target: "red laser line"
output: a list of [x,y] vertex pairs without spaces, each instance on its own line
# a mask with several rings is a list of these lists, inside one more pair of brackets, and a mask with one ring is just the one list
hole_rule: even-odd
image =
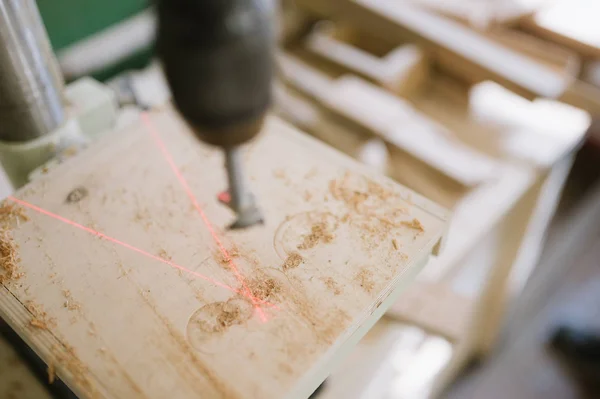
[[266,316],[256,301],[260,299],[254,296],[245,281],[232,257],[222,243],[215,230],[212,224],[199,204],[187,181],[175,163],[171,155],[147,113],[142,113],[141,119],[153,137],[162,154],[195,208],[199,214],[214,240],[233,271],[236,278],[244,289],[246,295],[253,303],[254,307],[262,321],[266,322]]
[[[180,265],[157,256],[140,249],[132,245],[119,240],[100,232],[75,222],[71,220],[36,206],[26,201],[18,199],[12,196],[7,196],[8,199],[37,212],[53,218],[57,220],[87,232],[93,235],[124,247],[152,259],[168,265],[174,268],[178,269],[209,282],[215,285],[226,289],[238,294],[246,296],[245,294],[239,290],[218,281],[202,274],[191,270]],[[257,298],[263,305],[270,307],[278,308],[277,306],[261,299]]]
[[8,199],[37,212],[43,214],[70,225],[85,231],[93,235],[124,247],[152,259],[163,263],[175,268],[186,272],[211,283],[215,285],[243,295],[240,291],[227,285],[202,274],[186,268],[173,262],[152,254],[119,240],[100,232],[48,211],[23,200],[18,199],[10,195]]

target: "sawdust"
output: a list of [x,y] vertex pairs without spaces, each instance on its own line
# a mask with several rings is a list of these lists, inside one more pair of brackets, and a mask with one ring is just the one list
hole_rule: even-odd
[[171,256],[169,255],[165,249],[162,248],[158,251],[157,256],[165,260],[170,261],[172,260]]
[[304,258],[298,253],[296,252],[292,252],[283,263],[282,267],[284,271],[291,269],[297,268],[299,266],[304,262]]
[[254,297],[259,299],[265,301],[269,300],[272,296],[278,294],[281,290],[281,286],[279,282],[272,278],[266,278],[262,279],[257,279],[251,280],[247,282],[247,286],[251,293]]
[[[398,201],[399,197],[395,192],[386,189],[381,185],[363,177],[352,176],[348,171],[341,180],[331,180],[329,186],[330,192],[336,200],[344,202],[357,213],[366,216],[371,216],[371,210],[385,206],[385,208],[393,207],[396,212],[408,213],[408,210],[404,207],[399,205]],[[351,183],[351,179],[357,180]]]
[[52,349],[55,361],[53,364],[53,369],[62,368],[66,370],[71,376],[76,386],[80,389],[89,397],[97,397],[97,391],[89,376],[89,370],[81,360],[80,360],[75,351],[71,346],[64,344],[60,348],[55,345]]
[[41,305],[36,304],[31,301],[25,302],[25,307],[30,313],[32,317],[29,323],[32,327],[42,330],[50,330],[51,328],[56,326],[55,320],[49,317]]
[[330,180],[329,190],[334,199],[345,203],[350,211],[341,218],[341,223],[350,223],[359,230],[364,246],[369,250],[374,250],[383,242],[387,240],[393,229],[403,227],[402,220],[408,212],[399,194],[387,189],[383,186],[363,176],[347,173],[340,179]]
[[373,277],[372,273],[369,269],[365,268],[364,268],[355,276],[354,280],[359,283],[360,287],[364,289],[367,293],[371,293],[375,286],[375,285],[372,278]]
[[25,213],[23,208],[19,205],[3,201],[0,205],[0,283],[12,282],[21,278],[24,274],[19,272],[19,265],[20,260],[18,254],[19,247],[14,240],[11,231],[14,227],[19,226],[21,222],[25,222],[30,219]]
[[284,170],[280,169],[276,169],[278,170],[273,171],[273,176],[276,178],[280,179],[284,179],[286,178],[286,174],[285,174]]
[[343,292],[342,291],[339,286],[332,277],[326,277],[321,279],[327,288],[334,293],[335,296],[339,295]]
[[395,250],[398,250],[399,249],[399,245],[396,239],[392,239],[392,245]]
[[404,253],[400,253],[400,258],[404,261],[408,260],[409,259],[408,255]]
[[26,215],[25,211],[22,207],[17,204],[4,201],[0,204],[0,226],[7,228],[12,222],[29,221],[29,217]]
[[[232,247],[227,249],[225,254],[219,250],[215,250],[213,254],[214,259],[217,263],[219,265],[225,269],[231,269],[230,259],[232,260],[241,256],[240,252],[237,247]],[[227,254],[229,257],[228,259]]]
[[409,228],[416,230],[420,233],[423,233],[425,230],[422,224],[417,218],[414,219],[410,221],[402,221],[401,224],[402,225]]
[[12,282],[21,278],[24,274],[19,272],[19,268],[18,264],[20,260],[18,256],[18,246],[15,242],[10,232],[4,228],[0,228],[0,284],[7,282]]
[[305,250],[313,248],[321,242],[326,243],[332,242],[335,237],[330,230],[325,222],[318,222],[311,227],[311,232],[304,236],[303,242],[296,247],[300,250]]
[[253,310],[252,305],[241,299],[233,298],[225,302],[217,302],[206,305],[201,308],[191,317],[188,328],[197,328],[206,333],[220,333],[224,332],[234,325],[241,325],[251,318]]
[[78,310],[81,308],[81,305],[72,299],[70,290],[63,290],[63,294],[66,299],[67,300],[63,303],[63,307],[66,308],[71,311]]
[[56,379],[56,372],[54,364],[50,363],[48,366],[47,370],[48,378],[48,382],[49,384],[53,384]]

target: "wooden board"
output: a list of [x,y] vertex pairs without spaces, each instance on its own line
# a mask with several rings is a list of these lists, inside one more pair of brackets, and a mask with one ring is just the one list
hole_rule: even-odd
[[522,22],[523,27],[534,34],[565,46],[576,51],[587,58],[596,59],[600,56],[600,28],[597,23],[597,17],[600,12],[600,3],[595,0],[556,0],[550,2],[533,15]]
[[407,399],[426,398],[431,390],[433,382],[443,369],[450,363],[455,351],[453,345],[442,337],[436,336],[416,327],[384,318],[364,337],[346,362],[333,372],[322,392],[318,395],[317,399],[384,399],[388,398]]
[[[472,187],[493,176],[497,165],[489,158],[454,140],[444,127],[433,122],[413,108],[409,103],[388,92],[370,83],[352,75],[346,75],[334,80],[317,70],[292,57],[282,55],[279,59],[284,78],[300,91],[339,117],[344,118],[362,129],[392,145],[405,151],[456,182],[467,187]],[[420,140],[414,140],[415,135],[419,135]]]
[[493,0],[489,1],[471,0],[407,0],[418,5],[429,9],[463,22],[467,22],[478,27],[486,27],[496,24],[505,24],[514,22],[526,16],[531,14],[548,0]]
[[[5,235],[3,243],[20,257],[13,280],[5,278],[0,290],[0,314],[80,397],[176,398],[306,398],[328,374],[335,363],[365,334],[427,261],[428,254],[439,247],[448,214],[441,208],[277,120],[270,119],[263,135],[248,148],[245,159],[253,188],[267,217],[264,226],[237,232],[222,231],[232,218],[230,211],[218,203],[216,195],[226,185],[221,153],[198,142],[170,109],[150,115],[126,131],[114,133],[15,194],[29,221],[3,212],[18,250]],[[226,260],[202,218],[210,220],[214,232],[235,263]]]
[[297,3],[306,9],[321,15],[352,24],[360,29],[387,40],[392,40],[413,42],[434,55],[435,60],[447,71],[471,83],[487,80],[492,80],[528,98],[540,97],[551,98],[558,98],[568,89],[573,80],[527,56],[495,42],[461,24],[405,2],[392,2],[385,0],[333,0],[325,2],[318,0],[297,0]]

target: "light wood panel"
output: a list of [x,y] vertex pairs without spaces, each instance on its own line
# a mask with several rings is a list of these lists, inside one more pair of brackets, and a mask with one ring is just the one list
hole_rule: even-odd
[[413,42],[433,54],[435,59],[444,69],[469,82],[474,83],[485,80],[493,80],[520,94],[529,98],[539,97],[557,98],[568,89],[574,80],[539,62],[510,48],[497,43],[461,24],[406,2],[392,2],[385,0],[333,0],[325,2],[317,0],[297,0],[298,4],[317,14],[347,22],[378,37],[393,40]]
[[[0,314],[80,397],[126,397],[305,398],[328,375],[332,368],[386,310],[426,262],[429,252],[438,248],[448,217],[443,209],[272,117],[261,137],[248,148],[245,157],[247,171],[266,218],[265,225],[244,231],[224,232],[233,215],[215,198],[226,182],[221,153],[198,142],[170,108],[147,116],[148,127],[140,122],[121,132],[115,132],[15,194],[26,217],[6,211],[4,221],[10,235],[2,240],[19,260],[14,274],[5,274],[0,291]],[[227,262],[169,163],[166,153],[173,154],[172,165],[181,171],[198,203],[237,266]]]
[[600,3],[595,0],[557,0],[549,2],[530,17],[522,21],[522,26],[532,33],[565,46],[576,51],[587,58],[596,59],[600,57],[600,28],[597,22],[597,17],[600,12]]
[[530,15],[549,0],[490,0],[486,1],[474,0],[406,0],[408,1],[458,20],[463,22],[467,22],[479,27],[486,27],[496,24],[509,24],[519,20],[526,16]]

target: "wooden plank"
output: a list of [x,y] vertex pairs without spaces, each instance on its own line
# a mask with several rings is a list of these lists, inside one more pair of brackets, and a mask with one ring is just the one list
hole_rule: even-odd
[[506,163],[499,172],[497,179],[472,191],[455,206],[444,253],[440,257],[432,258],[419,279],[425,281],[440,281],[454,269],[461,266],[461,262],[485,234],[489,233],[509,212],[512,208],[535,182],[535,170],[523,166]]
[[371,135],[366,134],[355,126],[344,124],[333,115],[318,105],[303,97],[298,93],[280,83],[276,83],[274,89],[275,105],[274,110],[278,115],[314,137],[371,167],[383,174],[388,173],[389,151],[383,141]]
[[498,157],[522,160],[540,169],[547,169],[579,145],[591,121],[589,113],[566,104],[546,99],[538,99],[532,102],[493,82],[483,82],[470,88],[450,79],[441,76],[432,81],[428,91],[423,91],[410,99],[412,103],[419,110],[450,129],[463,141],[484,152]]
[[471,316],[472,300],[454,292],[449,286],[443,283],[437,283],[417,282],[409,287],[400,297],[398,301],[387,311],[386,316],[407,323],[421,327],[430,333],[440,335],[452,341],[457,341],[464,335],[464,328],[468,326],[468,321]]
[[[419,271],[445,231],[447,213],[438,206],[366,168],[274,118],[270,119],[262,136],[249,147],[244,159],[254,190],[267,217],[264,226],[230,233],[222,229],[232,220],[230,211],[218,203],[216,195],[226,184],[221,153],[198,142],[170,108],[144,117],[147,121],[103,138],[93,146],[15,194],[29,220],[7,217],[19,260],[14,282],[6,274],[0,292],[0,314],[80,397],[153,397],[304,398],[318,386],[331,369],[369,329]],[[171,162],[187,180],[192,194],[237,266],[227,262],[169,163],[166,153],[172,153]],[[11,246],[6,235],[2,244]]]
[[373,82],[399,95],[406,96],[419,89],[426,80],[429,68],[429,63],[424,54],[419,48],[413,45],[400,46],[392,50],[382,57],[378,57],[351,44],[343,41],[335,37],[336,31],[343,30],[335,25],[324,28],[318,25],[308,37],[305,45],[308,50],[321,57],[345,68],[363,78]]
[[548,0],[539,0],[535,1],[525,0],[493,0],[489,1],[471,0],[455,0],[451,1],[443,0],[408,0],[418,5],[462,22],[466,22],[477,27],[486,28],[492,25],[503,24],[510,24],[532,14],[537,9]]
[[551,69],[537,62],[533,59],[492,41],[460,23],[447,19],[405,2],[400,3],[383,0],[334,0],[325,2],[317,0],[297,0],[298,4],[315,13],[350,23],[358,28],[383,38],[414,42],[433,54],[435,59],[448,71],[471,83],[486,80],[492,80],[528,98],[540,97],[551,98],[558,98],[573,81]]
[[[490,158],[453,139],[451,134],[441,125],[435,123],[416,110],[407,102],[359,78],[349,75],[333,80],[291,56],[281,56],[280,62],[284,77],[294,84],[296,88],[312,98],[338,116],[343,117],[390,144],[403,150],[462,185],[468,187],[474,186],[495,175],[496,163]],[[413,139],[417,133],[421,140]]]
[[335,399],[339,398],[358,399],[367,398],[371,399],[396,398],[401,399],[426,398],[440,372],[451,363],[454,356],[454,346],[443,338],[426,332],[417,327],[391,320],[386,318],[380,321],[359,344],[345,363],[333,373],[318,396],[319,399]]
[[523,20],[521,24],[526,30],[538,36],[565,46],[577,52],[586,58],[595,59],[600,57],[600,28],[597,23],[597,16],[600,12],[600,4],[594,0],[557,0],[549,2],[532,16]]
[[14,350],[4,338],[0,337],[0,398],[9,399],[51,399],[50,395],[30,371]]

